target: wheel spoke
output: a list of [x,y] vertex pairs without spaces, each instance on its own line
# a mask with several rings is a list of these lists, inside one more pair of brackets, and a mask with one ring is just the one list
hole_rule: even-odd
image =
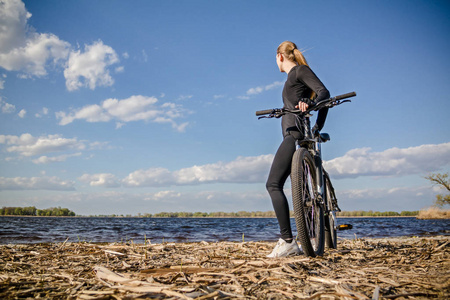
[[315,224],[316,226],[315,217],[315,201],[313,187],[314,187],[309,164],[306,163],[306,161],[303,161],[303,177],[304,175],[303,181],[306,187],[303,189],[305,202],[311,205],[305,205],[305,211],[306,227],[308,231],[311,243],[314,250],[315,250],[317,246],[316,235],[316,231]]

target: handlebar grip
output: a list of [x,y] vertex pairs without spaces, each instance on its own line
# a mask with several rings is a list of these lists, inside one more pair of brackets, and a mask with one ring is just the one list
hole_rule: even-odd
[[273,109],[270,109],[266,110],[256,111],[256,116],[266,115],[267,114],[271,114],[273,111]]
[[338,100],[339,100],[352,97],[356,96],[356,92],[351,92],[349,93],[348,93],[336,96],[335,99]]

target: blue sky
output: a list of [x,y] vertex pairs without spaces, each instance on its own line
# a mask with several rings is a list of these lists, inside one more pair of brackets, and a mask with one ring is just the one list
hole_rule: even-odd
[[132,214],[168,211],[265,211],[273,209],[264,184],[273,156],[281,140],[280,119],[257,120],[254,111],[281,106],[281,92],[286,75],[278,71],[275,60],[276,47],[283,41],[292,40],[303,50],[309,64],[333,95],[354,91],[359,94],[352,102],[332,109],[323,131],[331,134],[331,141],[323,146],[325,166],[331,175],[342,210],[417,210],[431,205],[439,191],[423,178],[431,172],[448,172],[450,160],[449,112],[450,106],[450,61],[448,57],[450,46],[450,4],[446,1],[83,1],[29,1],[8,0],[0,2],[0,206],[66,207],[80,214]]

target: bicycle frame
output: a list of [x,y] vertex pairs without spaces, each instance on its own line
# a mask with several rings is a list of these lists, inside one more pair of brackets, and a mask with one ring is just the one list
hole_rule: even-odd
[[297,128],[304,133],[304,139],[295,141],[296,150],[302,147],[307,149],[310,153],[314,160],[316,169],[315,169],[317,181],[317,189],[320,193],[314,197],[318,200],[318,204],[322,206],[324,210],[325,214],[327,214],[331,208],[328,208],[325,204],[325,194],[324,177],[321,154],[321,143],[326,142],[329,138],[328,134],[320,134],[314,137],[311,131],[310,119],[308,119],[313,115],[307,114],[297,114]]

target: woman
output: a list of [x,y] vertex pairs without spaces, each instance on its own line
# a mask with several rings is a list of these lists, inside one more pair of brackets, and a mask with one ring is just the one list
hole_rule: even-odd
[[[290,114],[282,115],[282,126],[283,140],[275,155],[266,185],[268,191],[271,198],[274,209],[280,228],[281,237],[272,252],[266,257],[283,257],[291,255],[300,254],[300,250],[296,242],[293,238],[290,222],[290,217],[288,201],[283,191],[284,184],[290,174],[292,157],[295,151],[295,141],[303,138],[303,133],[299,131],[295,123],[295,115]],[[287,77],[282,94],[284,107],[291,109],[297,108],[304,112],[308,108],[308,104],[314,103],[330,97],[329,92],[309,67],[303,55],[294,43],[289,41],[282,42],[277,50],[276,60],[280,71],[286,73]],[[318,114],[315,126],[313,128],[313,132],[320,131],[324,125],[328,109],[321,109]],[[311,101],[303,101],[306,99],[311,99]]]

